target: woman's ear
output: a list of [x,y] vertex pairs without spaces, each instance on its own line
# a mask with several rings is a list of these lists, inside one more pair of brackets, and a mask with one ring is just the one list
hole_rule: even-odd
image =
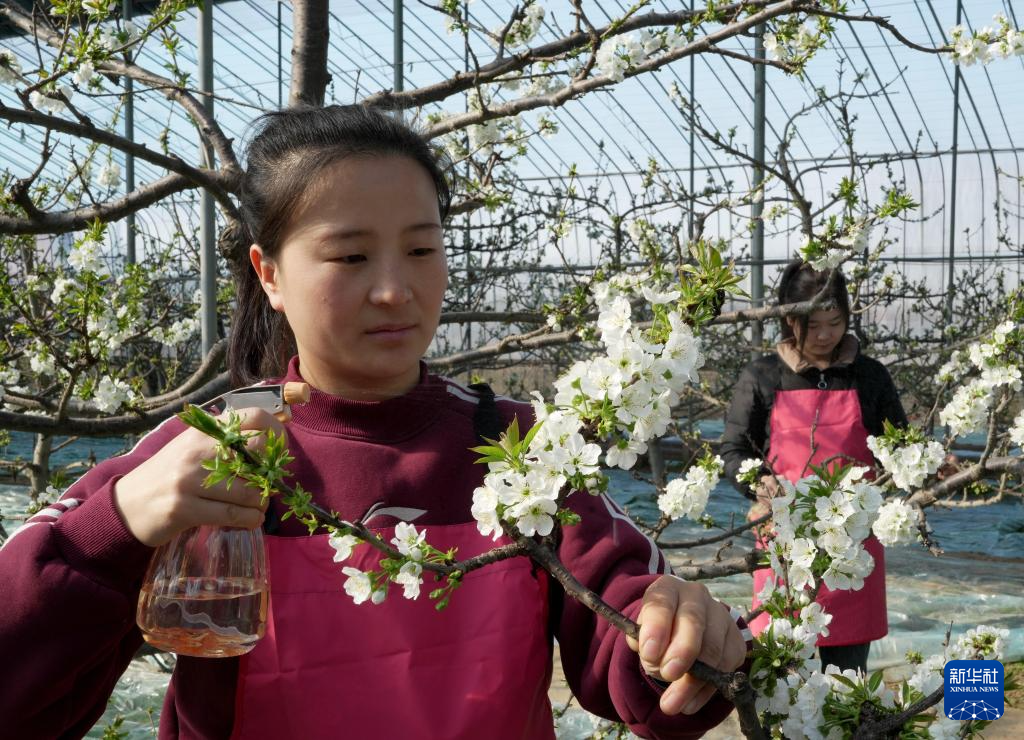
[[272,307],[276,311],[284,313],[284,300],[278,284],[279,276],[278,267],[273,259],[265,254],[262,248],[257,244],[252,244],[249,249],[249,256],[251,264]]

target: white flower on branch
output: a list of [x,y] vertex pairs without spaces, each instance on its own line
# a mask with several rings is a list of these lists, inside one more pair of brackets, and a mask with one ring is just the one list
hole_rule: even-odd
[[944,666],[946,661],[942,655],[936,655],[928,658],[915,668],[914,672],[907,681],[910,686],[926,696],[944,684]]
[[958,388],[950,402],[940,411],[939,416],[940,423],[949,427],[950,434],[953,438],[973,433],[981,429],[984,424],[993,401],[993,390],[992,386],[978,379]]
[[121,183],[121,168],[115,161],[109,161],[100,168],[97,179],[97,183],[102,187],[107,188],[115,188]]
[[874,534],[883,545],[889,546],[913,542],[916,538],[916,517],[913,509],[902,501],[896,500],[883,504],[878,511],[878,516],[872,527]]
[[[68,85],[55,85],[51,83],[38,90],[33,91],[29,96],[29,102],[35,109],[55,115],[62,113],[66,110],[65,100],[69,101],[74,93]],[[57,97],[62,94],[64,98]]]
[[840,266],[846,259],[849,255],[848,250],[831,248],[826,250],[817,257],[810,260],[810,264],[817,270],[822,271],[830,270]]
[[10,50],[4,49],[0,49],[0,84],[14,84],[21,80],[22,71],[19,60]]
[[361,604],[369,600],[374,604],[379,604],[384,600],[385,594],[383,590],[375,590],[369,574],[352,567],[345,567],[341,570],[347,577],[343,587],[345,591],[352,599],[355,604]]
[[677,290],[668,290],[663,292],[645,285],[641,289],[643,295],[651,305],[656,305],[669,304],[678,300],[681,295],[681,291]]
[[1009,430],[1009,437],[1011,442],[1024,450],[1024,410],[1022,410],[1015,418]]
[[407,562],[400,568],[399,573],[393,578],[394,582],[402,586],[404,598],[413,600],[418,598],[420,594],[420,589],[422,582],[422,565],[417,562]]
[[82,8],[90,15],[101,17],[106,16],[109,12],[110,0],[82,0]]
[[769,32],[763,33],[763,46],[767,54],[772,60],[779,61],[785,61],[788,56],[788,50],[785,45],[780,42],[776,34]]
[[821,605],[815,602],[803,607],[800,611],[798,627],[802,627],[805,634],[809,637],[815,637],[819,635],[828,637],[829,633],[828,626],[833,619],[832,615],[825,612]]
[[657,503],[660,510],[667,516],[674,520],[684,516],[698,522],[706,508],[710,492],[718,482],[723,465],[721,457],[715,456],[706,458],[690,468],[683,478],[676,478],[669,482],[664,493],[658,497]]
[[78,67],[73,75],[73,79],[76,84],[81,87],[88,87],[96,75],[94,65],[89,61],[83,61]]
[[474,490],[471,513],[476,521],[478,530],[483,537],[492,536],[495,541],[502,535],[502,529],[500,519],[497,510],[499,499],[497,492],[490,486],[486,484]]
[[354,547],[363,541],[351,534],[344,534],[332,533],[328,539],[328,543],[335,551],[332,561],[338,563],[346,560],[351,557]]
[[534,498],[512,508],[516,517],[516,524],[523,536],[531,536],[535,535],[546,536],[553,530],[554,522],[553,516],[557,509],[556,501],[545,498]]
[[752,458],[743,460],[738,468],[737,480],[752,486],[757,483],[760,475],[760,471],[763,465],[763,460],[759,458]]
[[949,652],[949,660],[983,659],[988,660],[1000,660],[1005,656],[1006,640],[1010,634],[1008,629],[979,625],[970,630],[959,638]]
[[101,244],[97,240],[86,238],[75,245],[68,257],[68,261],[71,267],[81,273],[85,272],[100,273],[103,269],[103,264],[100,255]]
[[32,348],[29,357],[29,363],[31,371],[39,376],[53,377],[55,373],[55,359],[49,350],[41,343],[37,341]]
[[[545,10],[539,2],[535,1],[526,5],[523,9],[524,17],[512,23],[505,37],[505,44],[510,49],[528,45],[536,35],[545,16]],[[499,36],[501,29],[497,29],[493,32],[495,37]],[[497,46],[497,38],[490,39],[492,45]]]
[[935,441],[920,442],[898,447],[884,437],[870,436],[867,441],[868,446],[877,460],[892,477],[894,484],[902,490],[909,492],[921,486],[927,477],[937,472],[943,461],[945,454],[943,446]]
[[199,321],[197,317],[186,317],[176,321],[167,327],[154,329],[150,336],[153,340],[161,343],[167,346],[176,346],[186,341],[193,336],[199,331]]
[[409,523],[401,522],[395,527],[395,535],[390,542],[398,549],[401,554],[414,561],[420,561],[423,557],[423,548],[426,534],[426,530],[418,533],[415,526]]
[[123,381],[104,376],[98,383],[94,393],[93,400],[98,410],[104,413],[111,413],[118,410],[132,398],[131,388]]
[[7,390],[16,388],[20,382],[21,377],[20,372],[16,367],[0,367],[0,406],[2,406],[2,396]]
[[638,64],[648,55],[645,49],[644,42],[638,34],[631,33],[615,35],[604,40],[595,55],[595,65],[601,74],[605,75],[613,81],[618,82],[623,80],[626,72],[629,68]]

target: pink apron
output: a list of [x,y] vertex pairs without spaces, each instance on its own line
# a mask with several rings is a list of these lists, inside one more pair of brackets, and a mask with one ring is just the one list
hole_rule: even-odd
[[[863,424],[860,404],[856,390],[806,389],[776,392],[771,416],[769,458],[776,473],[794,482],[811,473],[806,464],[820,465],[826,459],[841,454],[867,465],[873,464],[873,457],[866,443],[868,433]],[[860,590],[831,591],[822,584],[816,600],[833,617],[827,637],[818,637],[817,646],[840,646],[866,643],[884,636],[888,633],[886,601],[884,549],[875,536],[871,534],[864,542],[864,547],[874,560],[875,566]],[[771,570],[767,568],[754,571],[754,609],[761,603],[756,597],[771,576]],[[758,635],[768,626],[769,616],[761,613],[750,625],[753,634]],[[817,448],[814,457],[810,456],[812,427]],[[850,459],[835,464],[849,464]]]
[[[343,590],[343,565],[369,570],[377,564],[380,554],[363,544],[348,561],[336,564],[325,534],[309,537],[265,537],[272,590],[266,633],[251,653],[240,657],[233,738],[350,738],[553,739],[553,719],[547,695],[551,677],[551,650],[547,632],[547,576],[524,557],[512,558],[467,574],[447,608],[439,612],[427,595],[435,587],[432,575],[426,574],[419,600],[405,600],[401,587],[392,584],[385,603],[356,605]],[[460,560],[490,549],[496,543],[479,535],[474,523],[426,527],[429,543],[442,550],[457,546]],[[394,533],[391,528],[377,531],[389,542]]]

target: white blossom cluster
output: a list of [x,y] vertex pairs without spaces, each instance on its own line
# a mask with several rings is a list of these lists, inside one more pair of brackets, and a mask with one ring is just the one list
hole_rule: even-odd
[[885,436],[869,436],[866,443],[876,459],[891,476],[894,484],[902,490],[909,492],[921,486],[927,477],[935,473],[941,465],[945,456],[945,450],[941,444],[933,440],[917,442],[903,446],[899,446]]
[[805,21],[798,26],[793,34],[787,37],[783,37],[771,32],[766,32],[763,37],[763,46],[770,58],[777,61],[789,61],[811,53],[823,44],[822,32]]
[[1024,450],[1024,409],[1014,419],[1009,430],[1009,437],[1011,442]]
[[996,27],[986,26],[973,33],[961,25],[953,27],[950,32],[953,49],[950,53],[952,63],[970,67],[976,63],[985,64],[997,58],[1007,59],[1012,56],[1024,55],[1024,32],[1013,28],[1005,15],[999,12],[993,19]]
[[742,461],[738,469],[737,478],[738,481],[752,487],[756,486],[759,482],[762,468],[764,464],[762,459],[758,458],[750,458]]
[[26,353],[29,358],[29,366],[33,373],[41,376],[54,377],[56,373],[55,359],[49,348],[37,339],[33,344],[28,347]]
[[76,85],[83,87],[89,87],[96,76],[95,67],[90,61],[86,60],[78,66],[72,77]]
[[[538,0],[533,0],[523,7],[524,18],[512,22],[504,38],[505,46],[510,49],[526,46],[533,40],[539,30],[545,16],[545,9]],[[493,37],[489,40],[493,46],[497,48],[502,28],[492,30]]]
[[166,327],[155,327],[150,333],[150,338],[167,346],[175,346],[180,344],[191,338],[198,332],[200,327],[198,318],[193,316],[180,319]]
[[[552,531],[560,494],[565,487],[600,489],[600,445],[586,442],[581,432],[586,422],[596,422],[610,439],[604,459],[608,465],[629,469],[646,450],[648,440],[663,435],[671,419],[671,410],[684,386],[693,380],[703,360],[698,341],[677,311],[667,306],[679,298],[679,292],[652,284],[649,274],[620,275],[611,283],[596,283],[592,292],[599,309],[598,324],[606,353],[574,364],[555,384],[554,406],[550,407],[535,393],[534,411],[539,426],[519,467],[492,462],[483,485],[475,490],[472,511],[482,535],[499,537],[502,520],[513,524],[525,535],[547,535]],[[638,293],[664,311],[670,328],[665,343],[656,342],[632,323],[632,308],[628,296]],[[672,486],[678,509],[700,516],[713,483],[710,466],[694,476],[705,476],[700,482],[679,481]]]
[[[830,667],[823,673],[811,669],[817,637],[827,635],[832,617],[808,598],[826,561],[821,579],[830,588],[858,590],[875,565],[859,545],[869,526],[885,545],[914,539],[913,511],[900,500],[882,504],[879,490],[862,479],[868,468],[850,468],[839,479],[828,482],[812,476],[794,484],[780,478],[783,495],[772,502],[777,536],[768,549],[771,567],[777,578],[795,592],[789,601],[780,599],[781,590],[769,581],[757,598],[773,607],[770,627],[755,640],[755,671],[750,680],[757,693],[756,706],[773,737],[830,740],[848,736],[851,726],[843,727],[837,718],[855,718],[858,712],[842,708],[848,700],[854,710],[865,697],[884,711],[899,712],[942,684],[942,668],[947,660],[1001,657],[1009,631],[982,626],[971,630],[956,641],[945,656],[934,656],[922,662],[908,681],[911,692],[892,691],[881,681],[873,689],[868,676]],[[962,724],[937,720],[927,728],[933,738],[955,737]],[[837,561],[855,564],[860,567],[837,566]],[[829,578],[829,571],[839,571],[840,578]],[[853,543],[840,553],[844,539]],[[758,461],[749,461],[751,470]]]
[[97,179],[98,184],[102,187],[107,188],[115,188],[121,183],[121,168],[117,163],[111,160],[104,164],[100,169]]
[[29,102],[35,109],[54,115],[60,114],[66,110],[66,101],[70,101],[74,93],[70,86],[51,82],[39,89],[32,91],[29,95]]
[[553,530],[559,495],[570,480],[588,482],[597,480],[601,448],[596,444],[587,442],[580,432],[583,422],[579,416],[562,410],[549,411],[539,400],[535,406],[541,426],[531,442],[522,468],[514,469],[503,463],[491,463],[483,485],[475,490],[471,510],[481,534],[496,539],[503,533],[501,524],[503,520],[515,525],[524,536],[547,535]]
[[[614,283],[598,283],[592,291],[599,310],[598,325],[606,351],[603,355],[575,363],[555,384],[556,391],[554,403],[557,408],[569,410],[580,418],[592,418],[602,409],[607,409],[603,418],[610,429],[610,443],[606,452],[606,464],[628,470],[634,466],[638,456],[647,452],[647,441],[664,434],[671,419],[671,411],[684,387],[698,378],[697,371],[704,363],[699,341],[677,311],[667,307],[680,296],[678,291],[649,284],[650,277],[638,274],[617,279]],[[632,321],[632,308],[628,295],[642,294],[650,304],[665,308],[669,331],[665,343],[653,343]]]
[[657,502],[658,508],[673,521],[684,516],[698,522],[706,509],[710,493],[718,482],[724,466],[722,459],[718,456],[709,456],[690,467],[683,478],[675,478],[667,484],[665,492],[658,497]]
[[133,44],[143,36],[142,31],[131,21],[125,21],[122,25],[120,29],[115,26],[108,26],[101,31],[98,37],[99,46],[106,51],[112,51],[127,45]]
[[122,380],[105,377],[99,381],[94,390],[93,401],[97,409],[104,413],[110,413],[118,410],[125,404],[132,400],[133,396],[131,388]]
[[68,257],[69,265],[80,273],[85,272],[100,273],[105,271],[101,255],[102,244],[98,240],[86,238],[75,244]]
[[951,400],[939,413],[940,423],[949,427],[950,434],[953,438],[979,431],[984,426],[999,389],[1004,387],[1019,393],[1022,388],[1022,377],[1021,368],[1010,361],[1012,355],[1008,350],[1008,342],[1011,334],[1024,328],[1012,321],[1003,321],[993,331],[992,336],[983,341],[972,343],[966,353],[966,358],[961,354],[956,355],[939,370],[939,379],[954,380],[968,368],[967,360],[981,375],[956,389]]
[[624,79],[625,73],[659,51],[666,48],[670,52],[682,47],[686,42],[685,36],[676,32],[666,33],[654,32],[648,29],[643,29],[637,32],[620,34],[606,38],[602,43],[595,56],[595,66],[600,73],[613,81],[618,82]]
[[900,500],[893,500],[883,504],[879,509],[877,517],[872,526],[872,531],[880,542],[886,546],[891,546],[910,543],[916,540],[916,516],[913,508]]
[[[864,467],[853,467],[847,471],[837,485],[831,486],[816,476],[801,479],[794,485],[784,478],[778,480],[782,493],[771,501],[775,536],[768,548],[769,560],[774,576],[798,592],[816,583],[815,562],[821,554],[827,556],[828,565],[821,574],[821,579],[829,589],[859,590],[874,566],[874,560],[861,543],[871,534],[871,526],[882,503],[880,490],[862,477],[869,470]],[[773,589],[769,585],[761,600],[765,602]]]
[[[343,587],[356,605],[368,601],[373,604],[381,604],[386,597],[388,581],[403,587],[403,597],[413,600],[419,598],[422,583],[423,563],[427,547],[425,543],[426,530],[419,532],[413,524],[402,522],[397,525],[391,543],[403,557],[401,565],[392,572],[385,572],[382,577],[374,578],[375,573],[344,565],[342,572],[347,577]],[[333,562],[341,563],[351,558],[354,548],[363,541],[351,534],[340,534],[335,532],[327,540],[334,551]]]
[[816,270],[823,271],[831,270],[843,264],[850,255],[849,250],[844,248],[826,248],[809,234],[805,234],[799,251],[804,260]]
[[13,84],[21,80],[22,71],[19,60],[14,53],[7,49],[0,49],[0,84]]
[[117,351],[136,331],[131,320],[131,310],[128,304],[123,304],[115,309],[111,303],[104,303],[101,313],[90,315],[87,319],[87,333],[90,339],[97,342],[109,351]]
[[13,365],[8,367],[0,367],[0,405],[2,405],[2,395],[9,390],[15,390],[19,388],[19,384],[21,380],[20,371]]

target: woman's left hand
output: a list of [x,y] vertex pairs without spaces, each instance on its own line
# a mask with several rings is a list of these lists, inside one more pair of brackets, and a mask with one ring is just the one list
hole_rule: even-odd
[[686,582],[674,576],[664,576],[648,586],[637,621],[640,626],[639,639],[626,638],[630,648],[639,652],[642,666],[652,677],[671,683],[660,699],[661,710],[668,715],[697,713],[717,691],[715,687],[697,679],[687,673],[696,659],[722,672],[732,672],[744,663],[746,652],[745,642],[728,609],[713,598],[703,584]]

